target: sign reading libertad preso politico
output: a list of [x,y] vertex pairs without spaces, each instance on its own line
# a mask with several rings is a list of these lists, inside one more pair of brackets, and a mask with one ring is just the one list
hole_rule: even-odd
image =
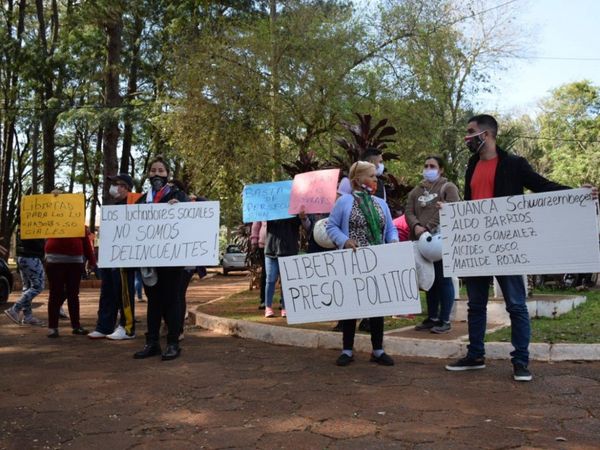
[[394,315],[420,313],[421,309],[412,242],[363,247],[356,250],[339,250],[278,258],[288,322],[292,324]]
[[600,257],[596,201],[591,198],[591,189],[576,189],[444,204],[440,216],[443,250],[444,276],[476,276],[600,272]]
[[39,194],[24,196],[21,201],[20,218],[20,234],[22,239],[63,238],[85,236],[85,213],[84,206],[85,200],[83,194]]
[[99,267],[152,267],[214,265],[218,264],[219,202],[208,201],[206,202],[190,202],[170,204],[144,204],[109,206],[102,207],[101,212],[99,258]]

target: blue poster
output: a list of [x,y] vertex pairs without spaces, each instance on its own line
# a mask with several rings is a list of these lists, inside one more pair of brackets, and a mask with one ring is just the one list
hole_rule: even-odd
[[248,223],[256,221],[265,221],[295,217],[288,213],[292,184],[292,180],[278,182],[255,184],[245,186],[243,192],[243,222]]

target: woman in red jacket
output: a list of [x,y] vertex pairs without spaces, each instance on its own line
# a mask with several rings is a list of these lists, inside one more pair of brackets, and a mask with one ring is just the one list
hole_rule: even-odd
[[59,310],[66,294],[70,319],[72,328],[72,333],[76,335],[85,335],[89,332],[81,327],[80,321],[79,298],[80,279],[84,269],[84,261],[87,260],[90,267],[96,267],[96,258],[89,237],[89,231],[86,226],[86,236],[78,238],[48,238],[45,245],[46,263],[46,272],[49,283],[48,322],[48,338],[59,338],[58,324],[59,320]]

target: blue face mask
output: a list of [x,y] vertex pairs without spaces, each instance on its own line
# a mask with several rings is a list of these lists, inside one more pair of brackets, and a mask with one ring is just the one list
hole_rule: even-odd
[[376,175],[379,176],[383,175],[384,171],[384,164],[382,161],[376,168]]
[[423,171],[423,175],[424,179],[430,182],[435,182],[440,176],[438,169],[424,169]]

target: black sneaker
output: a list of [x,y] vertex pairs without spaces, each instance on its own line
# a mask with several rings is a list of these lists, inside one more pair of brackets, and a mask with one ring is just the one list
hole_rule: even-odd
[[343,353],[337,358],[336,362],[336,366],[346,366],[353,362],[354,360],[353,356],[348,356],[347,354]]
[[265,303],[263,302],[261,302],[258,307],[259,310],[264,310],[265,308]]
[[527,382],[532,380],[532,375],[530,371],[529,372],[528,367],[520,363],[517,363],[513,364],[513,379],[516,381],[522,381]]
[[450,332],[452,327],[450,323],[449,322],[447,323],[442,323],[441,325],[437,325],[431,328],[429,332],[436,334],[442,334]]
[[482,369],[486,367],[485,364],[485,360],[483,357],[477,358],[472,358],[468,356],[458,360],[454,363],[449,364],[445,366],[446,370],[453,371],[462,371]]
[[390,356],[385,353],[384,353],[377,357],[373,354],[371,354],[371,356],[370,361],[381,365],[388,366],[392,366],[394,365],[394,361]]
[[85,329],[81,327],[80,327],[72,330],[72,334],[77,335],[86,335],[89,333],[88,330]]
[[431,330],[434,327],[442,325],[442,322],[438,320],[433,320],[429,318],[427,318],[420,324],[416,325],[414,329],[417,331]]

